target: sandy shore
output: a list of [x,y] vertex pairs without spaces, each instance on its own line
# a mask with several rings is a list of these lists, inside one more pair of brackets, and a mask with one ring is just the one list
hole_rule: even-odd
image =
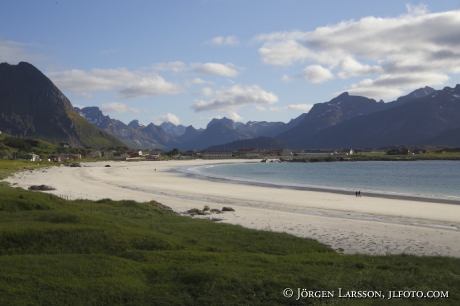
[[[217,215],[205,216],[203,218],[221,218],[223,222],[240,225],[250,228],[289,233],[301,237],[313,238],[338,250],[343,249],[345,253],[359,253],[384,255],[388,253],[395,254],[438,255],[460,257],[460,205],[426,201],[408,200],[396,198],[366,197],[356,198],[353,193],[348,194],[275,188],[224,182],[217,180],[200,179],[179,173],[175,170],[180,167],[226,162],[194,160],[189,161],[145,162],[116,162],[86,163],[82,168],[56,167],[31,172],[24,171],[6,180],[27,189],[30,185],[45,184],[58,188],[52,193],[73,199],[80,198],[96,199],[106,198],[145,201],[155,200],[171,207],[177,212],[183,212],[192,208],[202,208],[206,205],[220,209],[225,206],[233,207],[235,211]],[[249,162],[239,160],[231,162]],[[108,163],[112,167],[105,167]]]

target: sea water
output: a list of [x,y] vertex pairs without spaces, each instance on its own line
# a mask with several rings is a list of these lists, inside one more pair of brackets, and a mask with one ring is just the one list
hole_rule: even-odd
[[243,182],[269,184],[285,187],[300,187],[321,188],[354,192],[359,190],[361,193],[370,192],[376,193],[460,200],[460,161],[370,161],[368,162],[329,162],[307,163],[251,163],[211,165],[189,168],[187,172],[210,177],[221,178]]

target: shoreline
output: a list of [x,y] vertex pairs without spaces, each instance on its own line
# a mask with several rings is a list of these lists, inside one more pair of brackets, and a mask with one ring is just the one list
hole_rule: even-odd
[[[353,196],[355,191],[351,191],[340,189],[336,189],[324,187],[297,186],[291,185],[282,185],[274,183],[264,182],[257,182],[227,177],[229,178],[212,175],[208,175],[204,173],[188,172],[181,171],[180,168],[175,170],[178,173],[182,173],[183,175],[191,178],[207,180],[217,182],[238,184],[272,188],[297,190],[306,191],[330,193]],[[435,203],[445,204],[460,205],[460,199],[449,199],[447,198],[411,195],[399,194],[381,193],[372,191],[370,192],[367,191],[362,193],[365,197],[411,201]],[[232,164],[230,163],[219,163],[222,164]],[[191,166],[190,168],[195,166]]]
[[301,237],[315,239],[341,252],[348,253],[360,253],[376,255],[395,254],[405,254],[460,257],[460,204],[440,203],[436,200],[393,197],[374,197],[367,194],[360,198],[355,198],[354,194],[282,188],[208,179],[178,172],[177,168],[228,163],[255,162],[251,160],[227,161],[199,160],[186,161],[132,162],[109,162],[86,163],[81,168],[55,167],[31,172],[23,171],[5,180],[26,189],[31,185],[44,184],[50,185],[58,189],[48,192],[60,196],[65,196],[71,199],[84,198],[95,200],[110,198],[116,200],[129,199],[142,202],[154,200],[170,207],[183,216],[188,209],[208,207],[220,209],[225,206],[233,207],[236,211],[195,217],[209,219],[216,217],[227,223],[240,225],[248,228],[289,233]]

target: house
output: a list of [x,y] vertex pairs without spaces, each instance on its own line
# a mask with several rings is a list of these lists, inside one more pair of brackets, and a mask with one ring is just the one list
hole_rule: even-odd
[[160,153],[156,154],[151,154],[145,155],[146,159],[152,160],[153,159],[160,159],[161,155]]
[[143,155],[141,154],[143,154],[141,150],[136,149],[132,150],[129,150],[125,152],[131,156],[129,157],[139,157]]
[[198,157],[198,154],[196,150],[189,150],[184,153],[180,154],[179,158],[182,159],[194,159]]
[[69,143],[65,142],[61,142],[60,144],[59,142],[59,146],[65,148],[70,148],[70,147]]
[[120,153],[118,152],[113,154],[112,158],[116,160],[125,160],[130,157],[130,155],[126,153]]
[[24,160],[33,161],[40,161],[40,156],[33,153],[30,153],[25,155],[21,158]]
[[48,161],[57,162],[61,162],[61,157],[56,155],[52,155],[48,157]]
[[233,153],[230,151],[207,151],[202,154],[203,158],[231,158],[233,157]]
[[387,155],[408,155],[410,151],[409,149],[405,148],[401,148],[397,149],[392,149],[387,151]]

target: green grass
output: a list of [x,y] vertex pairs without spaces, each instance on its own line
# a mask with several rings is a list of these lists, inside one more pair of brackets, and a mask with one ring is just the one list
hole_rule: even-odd
[[16,172],[21,171],[32,171],[34,170],[58,165],[57,163],[45,161],[36,162],[19,160],[0,160],[0,180],[4,179],[9,176],[10,176]]
[[[319,242],[282,233],[266,232],[182,216],[166,210],[157,202],[138,203],[130,200],[116,201],[105,199],[97,201],[81,200],[70,201],[42,192],[33,192],[0,184],[0,305],[310,305],[409,305],[460,305],[460,259],[441,257],[341,255]],[[386,294],[390,290],[449,290],[450,299],[397,299],[391,300],[322,298],[294,300],[283,297],[282,292],[286,287],[313,290],[345,290],[379,290]]]

